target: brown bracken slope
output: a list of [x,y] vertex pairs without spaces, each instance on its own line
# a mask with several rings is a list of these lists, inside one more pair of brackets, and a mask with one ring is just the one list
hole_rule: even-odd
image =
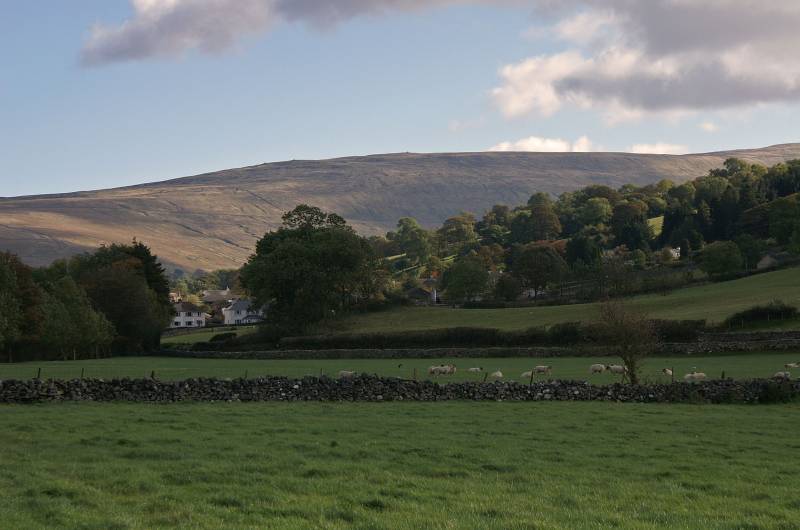
[[642,185],[666,178],[679,182],[701,176],[733,156],[770,165],[800,156],[800,144],[786,144],[759,149],[675,156],[616,153],[503,153],[391,154],[317,161],[295,161],[265,164],[155,183],[100,191],[0,199],[0,249],[16,253],[30,264],[39,265],[110,242],[126,242],[135,237],[149,244],[167,265],[190,271],[239,266],[248,258],[258,237],[279,224],[282,213],[302,202],[342,214],[356,229],[365,234],[382,233],[392,228],[399,217],[414,216],[424,225],[434,226],[449,216],[464,211],[480,214],[496,203],[515,205],[525,202],[531,193],[541,191],[557,194],[594,183],[618,186],[628,183]]

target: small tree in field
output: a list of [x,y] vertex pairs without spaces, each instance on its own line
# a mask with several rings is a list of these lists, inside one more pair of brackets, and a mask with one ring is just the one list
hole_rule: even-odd
[[655,350],[658,343],[658,335],[653,322],[648,319],[647,315],[627,305],[621,300],[605,301],[600,307],[600,315],[599,326],[603,337],[605,341],[621,359],[628,372],[628,377],[631,384],[638,384],[642,361]]

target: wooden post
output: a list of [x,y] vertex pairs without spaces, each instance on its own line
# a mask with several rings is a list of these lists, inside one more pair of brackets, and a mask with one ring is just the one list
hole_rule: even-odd
[[36,379],[41,379],[41,371],[42,371],[41,367],[39,367],[37,373]]
[[247,369],[246,370],[244,376],[245,381],[247,378],[248,380],[248,373],[249,373]]
[[726,379],[725,374],[726,376],[724,369],[721,374],[721,379],[724,380]]
[[414,381],[417,381],[417,370],[416,366],[413,370],[413,377]]
[[534,375],[533,371],[531,371],[531,375],[529,385],[529,387],[532,387],[532,384],[534,379]]
[[153,369],[151,372],[150,378],[154,380],[156,379],[155,372]]
[[489,375],[488,372],[485,372],[483,382],[485,383],[487,380]]
[[80,380],[84,379],[84,372],[85,368],[82,367],[81,372]]

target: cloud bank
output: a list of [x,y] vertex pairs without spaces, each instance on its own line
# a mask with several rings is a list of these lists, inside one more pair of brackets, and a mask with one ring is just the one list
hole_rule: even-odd
[[262,33],[278,21],[305,22],[318,27],[327,27],[362,15],[377,15],[392,11],[421,9],[459,3],[473,3],[468,0],[130,0],[133,11],[132,18],[118,25],[99,24],[92,28],[81,52],[81,63],[88,66],[96,66],[110,63],[151,58],[178,56],[191,50],[209,53],[224,51],[246,36]]
[[541,10],[558,20],[549,29],[548,36],[564,43],[565,48],[557,53],[538,55],[504,67],[500,72],[502,83],[491,92],[497,106],[508,118],[531,114],[549,116],[566,106],[601,110],[609,122],[635,119],[647,114],[674,116],[693,112],[800,100],[800,31],[800,3],[795,0],[652,0],[644,1],[622,0],[553,0],[536,2]]
[[586,136],[582,136],[574,142],[569,142],[567,140],[532,136],[513,142],[503,142],[490,148],[489,151],[500,152],[588,152],[601,150]]

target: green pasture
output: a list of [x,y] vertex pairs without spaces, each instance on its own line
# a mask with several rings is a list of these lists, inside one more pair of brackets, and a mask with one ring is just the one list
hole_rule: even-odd
[[800,406],[646,405],[603,403],[291,403],[145,405],[141,404],[66,404],[0,406],[0,519],[8,529],[145,529],[168,528],[219,529],[476,529],[745,529],[795,529],[800,521],[800,440]]
[[212,329],[202,328],[191,332],[180,334],[166,336],[162,338],[161,343],[166,346],[177,344],[192,344],[200,342],[208,342],[216,335],[226,333],[236,333],[237,337],[253,333],[257,330],[257,326],[249,326],[247,327],[238,327],[234,329],[227,327],[221,327]]
[[[763,304],[775,299],[780,299],[789,304],[800,305],[800,267],[751,276],[728,282],[713,283],[677,290],[667,295],[653,294],[629,298],[630,304],[653,318],[666,319],[706,319],[711,323],[720,322],[732,314],[758,304]],[[546,326],[561,322],[595,320],[598,314],[598,303],[556,306],[498,309],[455,309],[448,307],[407,307],[353,316],[340,323],[340,330],[363,333],[434,329],[454,327],[483,327],[507,330],[523,329],[535,326]],[[794,321],[786,326],[795,329],[800,328],[800,321]]]
[[[251,378],[264,375],[298,377],[324,374],[334,377],[341,369],[390,377],[413,378],[415,373],[419,379],[428,379],[427,368],[432,365],[453,363],[459,369],[454,376],[440,376],[439,381],[483,380],[483,374],[472,374],[467,372],[468,367],[482,367],[485,373],[500,370],[506,380],[526,381],[520,375],[538,365],[549,365],[553,367],[552,378],[586,380],[599,384],[617,381],[618,377],[607,374],[589,375],[589,366],[594,363],[619,363],[619,359],[611,357],[572,357],[539,359],[521,358],[461,359],[412,359],[278,360],[188,359],[147,357],[121,357],[111,359],[0,364],[0,379],[28,379],[36,376],[41,368],[41,378],[76,378],[81,376],[102,378],[147,377],[153,372],[161,380],[176,380],[201,377],[239,378],[246,375]],[[721,377],[723,370],[726,376],[740,379],[771,377],[787,363],[800,361],[800,352],[792,353],[755,353],[690,357],[656,357],[648,359],[645,363],[642,375],[646,381],[667,381],[661,372],[662,368],[673,368],[678,377],[694,369],[705,372],[712,378]]]

